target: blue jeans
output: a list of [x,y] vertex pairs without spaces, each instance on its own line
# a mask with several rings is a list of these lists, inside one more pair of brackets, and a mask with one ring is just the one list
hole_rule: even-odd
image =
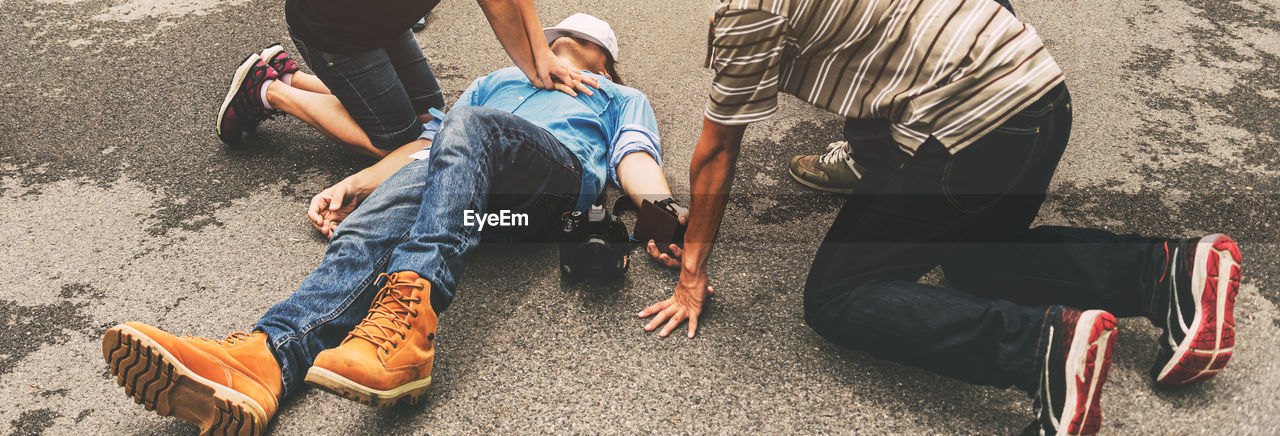
[[435,139],[429,159],[411,162],[382,183],[336,230],[320,266],[308,275],[296,292],[267,311],[254,328],[266,333],[281,368],[286,395],[298,389],[318,352],[337,346],[365,316],[382,284],[378,279],[380,273],[412,271],[431,282],[431,304],[437,313],[446,308],[456,293],[457,280],[465,269],[467,253],[480,242],[480,229],[464,224],[464,211],[509,211],[528,214],[530,223],[522,232],[539,234],[554,228],[562,212],[571,210],[576,202],[581,181],[581,167],[574,155],[547,131],[510,113],[484,108],[468,107],[453,110],[445,119]]
[[402,36],[377,49],[353,54],[335,54],[322,51],[293,36],[293,41],[301,57],[314,73],[330,90],[366,134],[374,146],[383,149],[394,149],[415,140],[423,132],[418,116],[432,108],[443,109],[444,101],[440,87],[428,63],[410,30],[406,30]]
[[[1071,125],[1070,95],[1063,84],[992,132],[952,156],[932,137],[910,158],[893,144],[855,147],[854,154],[868,171],[836,218],[817,253],[807,279],[804,302],[806,322],[822,336],[838,344],[971,383],[1002,387],[1013,385],[1033,393],[1043,356],[1049,320],[1065,305],[1080,309],[1104,309],[1118,316],[1153,316],[1153,288],[1163,265],[1162,239],[1116,235],[1102,230],[1060,227],[1028,228],[1037,215],[1054,172],[1066,146]],[[918,284],[920,277],[940,264],[950,285],[945,287]]]

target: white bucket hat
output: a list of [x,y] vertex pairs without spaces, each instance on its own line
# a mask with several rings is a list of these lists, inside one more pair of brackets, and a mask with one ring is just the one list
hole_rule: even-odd
[[596,44],[605,49],[613,61],[618,61],[618,47],[616,35],[608,23],[596,17],[582,13],[575,13],[552,27],[544,28],[544,33],[549,44],[554,42],[557,38],[567,36],[583,39]]

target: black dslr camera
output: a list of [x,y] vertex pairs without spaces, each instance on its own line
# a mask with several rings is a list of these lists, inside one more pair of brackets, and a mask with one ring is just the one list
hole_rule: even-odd
[[561,222],[559,250],[561,271],[567,277],[574,279],[612,279],[620,277],[627,270],[630,242],[625,224],[620,219],[610,214],[602,205],[594,205],[587,211],[573,211],[562,216]]

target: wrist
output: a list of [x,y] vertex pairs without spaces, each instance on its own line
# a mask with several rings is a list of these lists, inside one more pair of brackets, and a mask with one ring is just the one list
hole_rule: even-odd
[[549,58],[553,58],[557,56],[549,48],[545,48],[539,49],[534,49],[532,53],[535,64],[539,64],[540,65],[549,62]]
[[698,262],[686,253],[686,257],[681,261],[681,277],[684,278],[686,277],[692,279],[706,276],[705,274],[703,266],[698,264]]
[[342,182],[349,186],[349,193],[357,199],[362,199],[368,196],[372,189],[373,188],[369,188],[371,176],[364,171],[361,171],[350,176]]

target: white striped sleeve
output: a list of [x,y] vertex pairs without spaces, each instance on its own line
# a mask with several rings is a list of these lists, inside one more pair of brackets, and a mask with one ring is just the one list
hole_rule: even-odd
[[777,111],[778,80],[788,23],[785,17],[762,11],[723,9],[716,16],[714,35],[709,42],[712,52],[711,65],[715,72],[705,116],[711,121],[726,125],[742,125],[767,119]]

